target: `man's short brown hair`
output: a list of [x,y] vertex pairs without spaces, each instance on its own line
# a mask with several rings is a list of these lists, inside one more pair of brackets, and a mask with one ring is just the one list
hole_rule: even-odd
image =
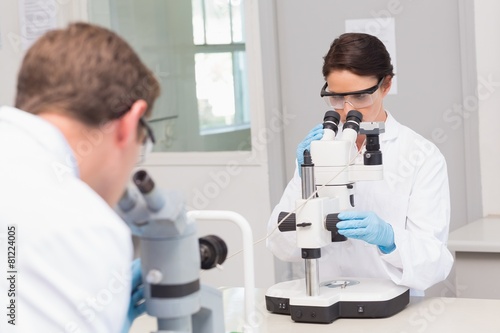
[[145,100],[149,106],[146,115],[150,114],[153,104],[159,93],[159,84],[153,74],[142,62],[127,42],[110,30],[87,23],[74,23],[63,29],[50,31],[38,39],[25,56],[18,77],[16,107],[34,114],[39,114],[50,110],[67,114],[90,126],[97,126],[121,116],[128,111],[134,102],[140,99]]

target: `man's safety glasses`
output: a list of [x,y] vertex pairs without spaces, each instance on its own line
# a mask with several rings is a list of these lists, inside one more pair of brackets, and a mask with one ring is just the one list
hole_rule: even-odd
[[375,85],[367,89],[356,91],[344,93],[337,93],[328,91],[327,83],[325,83],[321,90],[320,94],[328,105],[334,109],[344,109],[345,103],[349,103],[352,107],[356,109],[365,108],[373,105],[374,101],[373,97],[373,93],[378,90],[384,81],[384,77],[379,80],[379,82]]
[[140,125],[145,128],[146,132],[146,134],[143,140],[139,157],[138,164],[140,164],[144,162],[146,158],[147,155],[152,152],[153,148],[153,146],[156,142],[154,134],[152,129],[147,123],[146,121],[142,116],[139,120],[139,125]]

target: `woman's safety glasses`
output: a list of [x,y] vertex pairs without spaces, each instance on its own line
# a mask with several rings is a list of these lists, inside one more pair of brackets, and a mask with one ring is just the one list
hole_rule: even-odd
[[378,90],[384,81],[384,77],[379,80],[379,81],[376,85],[367,89],[351,92],[341,93],[337,93],[328,91],[327,83],[322,87],[320,95],[324,98],[328,106],[338,110],[344,108],[346,102],[356,109],[365,108],[373,105],[374,101],[373,97],[373,93]]

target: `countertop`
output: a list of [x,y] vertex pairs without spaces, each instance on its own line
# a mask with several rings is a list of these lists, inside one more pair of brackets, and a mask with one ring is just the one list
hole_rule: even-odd
[[[309,324],[293,322],[289,316],[272,314],[265,309],[265,289],[256,289],[254,293],[256,301],[256,309],[252,318],[259,328],[254,332],[273,332],[302,333],[310,331],[317,333],[326,332],[379,333],[438,333],[447,332],[462,333],[478,332],[485,333],[500,333],[500,300],[473,299],[467,298],[428,298],[412,297],[408,306],[397,314],[389,318],[367,319],[338,319],[330,324]],[[226,332],[242,332],[244,314],[243,310],[244,298],[244,288],[228,288],[223,291]],[[130,333],[148,333],[154,331],[156,327],[155,319],[147,316],[136,319]]]
[[452,232],[450,232],[448,242],[448,247],[450,251],[459,252],[481,252],[500,253],[500,217],[486,217],[468,224]]

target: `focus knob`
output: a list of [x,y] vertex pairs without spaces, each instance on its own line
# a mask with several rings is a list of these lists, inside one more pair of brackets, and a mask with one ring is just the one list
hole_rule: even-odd
[[332,237],[332,242],[336,242],[345,241],[348,239],[346,237],[338,233],[337,224],[340,220],[338,217],[338,214],[328,214],[326,217],[326,230],[331,231]]
[[284,219],[287,215],[289,215],[278,227],[278,228],[281,232],[294,231],[296,230],[296,217],[294,213],[290,214],[289,212],[281,212],[279,215],[278,219],[278,223]]

